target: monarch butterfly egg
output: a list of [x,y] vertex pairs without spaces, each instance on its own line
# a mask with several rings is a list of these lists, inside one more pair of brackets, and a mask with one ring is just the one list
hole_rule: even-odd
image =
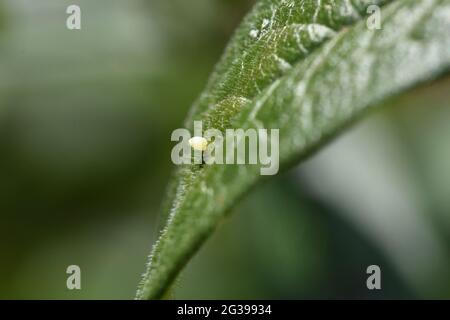
[[197,137],[197,136],[192,138],[188,141],[190,146],[195,150],[204,151],[207,149],[208,142],[207,139],[206,139],[202,137]]

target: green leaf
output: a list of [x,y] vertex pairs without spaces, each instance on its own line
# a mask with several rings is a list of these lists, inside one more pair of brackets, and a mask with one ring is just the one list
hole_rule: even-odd
[[[194,120],[204,120],[204,130],[211,128],[278,128],[280,132],[280,162],[282,170],[288,168],[319,147],[371,107],[420,83],[431,80],[447,72],[450,68],[450,0],[409,0],[387,1],[350,0],[346,1],[320,0],[315,1],[264,0],[258,2],[239,28],[214,72],[204,92],[193,106],[185,124],[187,128],[192,129]],[[259,167],[254,165],[214,165],[210,166],[190,165],[178,168],[170,185],[164,209],[165,223],[149,259],[148,267],[137,294],[137,299],[153,299],[162,297],[177,275],[195,252],[215,229],[238,199],[261,179]],[[366,7],[371,4],[381,5],[382,30],[369,30],[366,25]]]

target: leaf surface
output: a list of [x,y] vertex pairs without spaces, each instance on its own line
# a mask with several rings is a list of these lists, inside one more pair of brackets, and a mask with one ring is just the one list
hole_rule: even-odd
[[[185,124],[187,128],[192,129],[194,120],[203,120],[205,129],[252,128],[279,129],[280,140],[279,149],[281,169],[287,169],[326,142],[371,107],[420,83],[431,80],[449,71],[450,65],[450,0],[346,1],[312,1],[264,0],[258,2],[237,30],[203,93],[193,106]],[[187,262],[223,219],[238,199],[261,179],[259,165],[196,165],[178,167],[170,184],[163,214],[166,220],[151,254],[145,275],[137,293],[137,299],[150,299],[161,298]],[[366,7],[371,4],[381,5],[382,30],[369,30],[366,25]]]

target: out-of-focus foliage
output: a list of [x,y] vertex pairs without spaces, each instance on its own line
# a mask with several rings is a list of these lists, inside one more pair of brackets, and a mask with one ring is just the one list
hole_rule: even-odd
[[[83,24],[80,33],[65,29],[66,7],[74,1],[34,0],[2,0],[0,4],[0,298],[132,298],[147,254],[156,235],[156,216],[170,170],[170,131],[181,126],[190,104],[201,89],[236,25],[251,5],[250,1],[233,0],[163,1],[79,0]],[[332,183],[315,172],[309,173],[331,188],[326,195],[315,192],[301,168],[274,179],[248,197],[187,268],[175,290],[175,298],[363,298],[450,297],[450,288],[445,278],[450,240],[450,182],[445,173],[450,171],[449,128],[446,122],[450,112],[448,82],[414,92],[411,98],[394,101],[395,107],[380,113],[391,128],[387,140],[396,140],[400,146],[398,166],[409,169],[405,174],[410,185],[418,190],[420,205],[418,225],[426,228],[440,251],[431,252],[435,267],[432,281],[429,271],[417,269],[421,280],[418,284],[404,274],[407,264],[400,268],[389,252],[396,239],[389,238],[381,246],[370,225],[363,227],[346,211],[353,198],[330,199],[330,193],[353,183],[347,179]],[[365,286],[365,268],[370,264],[380,264],[383,272],[383,291],[370,293]],[[356,133],[362,144],[350,144],[354,153],[361,154],[385,128],[376,121],[370,134]],[[82,291],[66,289],[66,267],[72,264],[80,265],[82,272]],[[382,154],[390,160],[365,167],[370,172],[376,166],[387,172],[392,169],[391,153],[386,151]],[[379,217],[387,226],[397,210],[393,207]],[[410,255],[415,254],[421,243],[414,240],[405,246]],[[329,147],[340,153],[349,150],[338,142]],[[368,177],[360,188],[373,189],[373,181]],[[324,159],[333,162],[324,151],[317,170]],[[366,209],[356,209],[364,221]],[[440,281],[443,289],[438,291],[434,284]],[[389,177],[393,181],[404,177]]]
[[[234,21],[240,19],[239,8],[245,11],[246,6],[206,1],[189,4],[185,1],[78,1],[82,11],[82,31],[69,31],[66,27],[66,8],[72,1],[11,1],[1,1],[2,27],[0,38],[0,232],[0,297],[46,298],[47,297],[132,298],[151,240],[152,224],[164,190],[170,166],[170,132],[181,123],[187,108],[205,81],[210,69],[220,53]],[[68,264],[80,264],[83,274],[83,291],[70,293],[65,287],[66,269]]]

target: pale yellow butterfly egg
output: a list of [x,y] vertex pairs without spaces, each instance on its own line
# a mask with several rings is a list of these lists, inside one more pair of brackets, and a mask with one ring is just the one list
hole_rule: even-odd
[[193,137],[188,141],[190,146],[195,150],[201,151],[205,151],[207,148],[208,142],[206,138],[195,136],[197,137]]

